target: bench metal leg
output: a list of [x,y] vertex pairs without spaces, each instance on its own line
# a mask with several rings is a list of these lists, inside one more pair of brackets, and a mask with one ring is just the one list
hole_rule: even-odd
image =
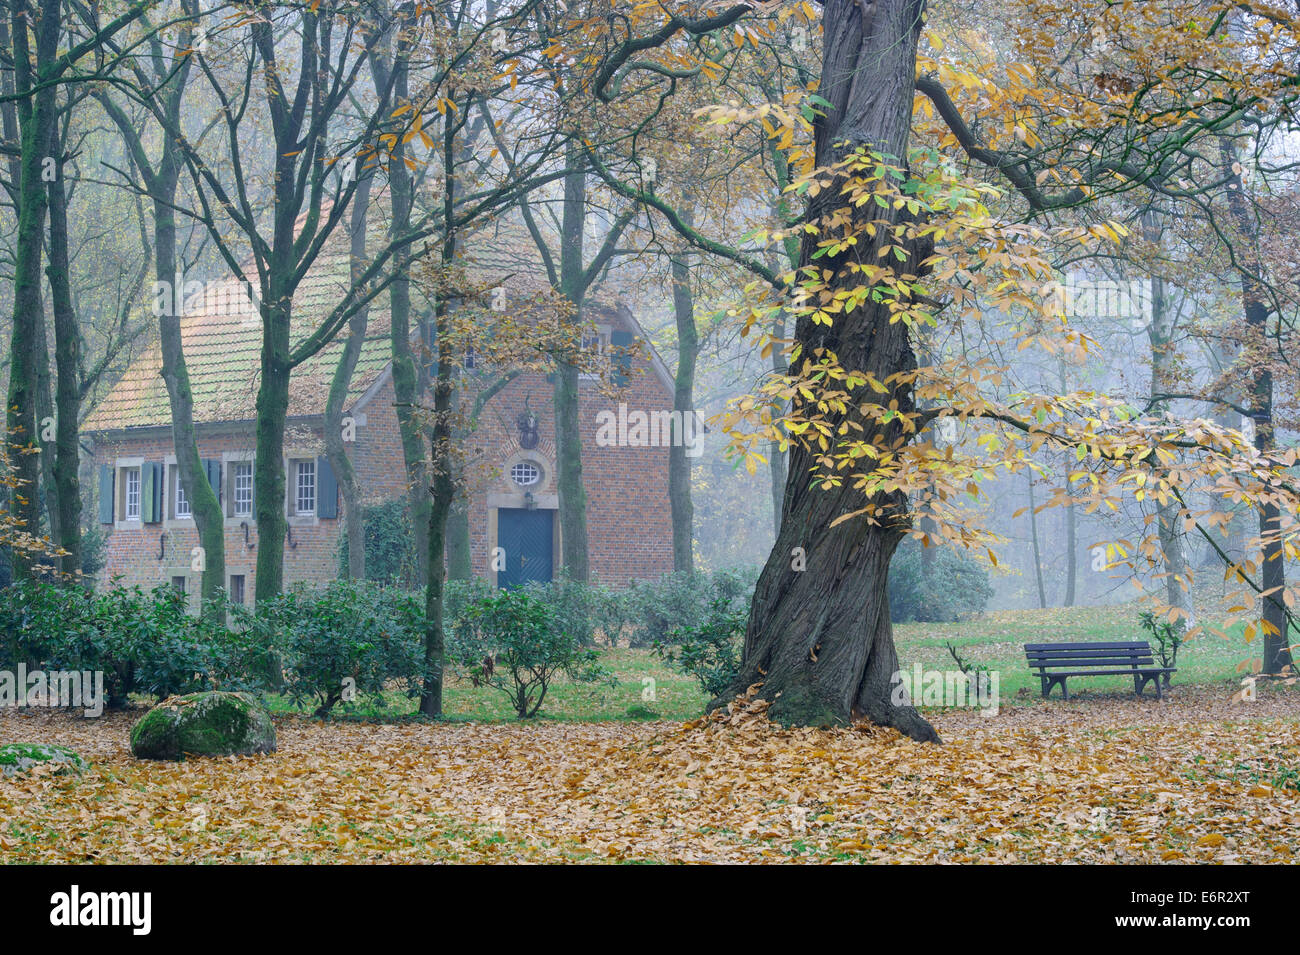
[[1060,686],[1062,693],[1064,699],[1069,699],[1068,689],[1066,685],[1066,678],[1061,676],[1047,675],[1041,675],[1040,678],[1042,689],[1042,697],[1045,699],[1049,697],[1051,691],[1054,686]]
[[1153,684],[1158,701],[1163,699],[1161,681],[1159,674],[1140,674],[1134,676],[1135,684],[1135,689],[1138,696],[1143,696],[1145,687],[1148,683]]

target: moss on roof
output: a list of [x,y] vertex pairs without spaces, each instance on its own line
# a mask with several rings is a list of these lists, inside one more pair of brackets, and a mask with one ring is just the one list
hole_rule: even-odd
[[[194,422],[199,425],[254,420],[260,376],[261,320],[245,286],[233,278],[203,284],[203,295],[187,300],[180,326],[194,404]],[[485,284],[502,283],[512,296],[524,297],[549,286],[541,256],[521,220],[507,218],[486,223],[465,245],[472,280]],[[82,432],[89,433],[171,425],[170,403],[161,373],[161,346],[155,341],[126,371],[84,421]],[[347,294],[351,284],[349,262],[343,229],[337,231],[294,295],[292,343],[302,342]],[[288,413],[291,419],[323,415],[329,387],[347,332],[295,370],[291,378]],[[391,357],[388,295],[380,294],[370,307],[367,334],[352,380],[346,404],[350,409],[387,369]],[[602,316],[615,314],[621,295],[609,286],[591,290],[587,307]],[[670,391],[672,382],[656,353],[652,359]],[[629,312],[633,332],[644,337]]]
[[[244,286],[234,278],[205,284],[201,301],[197,294],[186,305],[180,326],[194,402],[194,419],[197,424],[256,419],[255,405],[260,376],[261,320]],[[170,405],[162,374],[161,346],[156,342],[134,362],[83,423],[83,432],[96,432],[142,427],[171,426]],[[326,255],[305,279],[294,299],[292,342],[301,341],[331,312],[348,292],[347,257]],[[291,378],[289,412],[292,418],[323,414],[330,384],[343,344],[343,335],[295,370]],[[372,307],[365,340],[352,381],[347,404],[352,405],[375,381],[390,362],[389,317],[386,309]]]

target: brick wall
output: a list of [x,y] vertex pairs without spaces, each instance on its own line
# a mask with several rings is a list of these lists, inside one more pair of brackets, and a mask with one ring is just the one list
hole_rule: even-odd
[[[200,575],[191,569],[191,551],[200,542],[192,520],[172,520],[173,489],[169,478],[164,495],[164,520],[160,523],[122,522],[121,508],[115,503],[114,525],[100,524],[106,535],[106,565],[100,576],[103,583],[119,577],[121,585],[150,588],[178,576],[186,576],[187,592],[198,593]],[[302,582],[322,583],[338,576],[337,545],[342,523],[341,519],[294,517],[289,520],[293,544],[285,543],[284,580],[287,586]],[[223,462],[222,494],[227,582],[231,575],[244,575],[247,603],[253,600],[258,536],[254,519],[229,517],[229,459]],[[170,428],[153,428],[132,432],[95,435],[95,481],[101,464],[113,467],[119,459],[140,458],[147,462],[163,463],[173,458]],[[201,429],[199,443],[200,456],[208,460],[233,455],[252,457],[255,444],[251,422],[242,428],[234,425]],[[291,456],[313,456],[324,453],[319,429],[295,423],[286,436],[286,452]]]
[[[672,570],[671,516],[668,495],[668,447],[597,447],[597,415],[603,410],[616,411],[620,400],[631,409],[646,412],[671,409],[671,395],[646,360],[637,360],[622,394],[616,400],[601,395],[595,382],[583,381],[580,405],[590,564],[594,578],[619,587],[631,580],[656,577]],[[509,465],[525,459],[541,465],[543,480],[532,489],[536,506],[556,508],[553,387],[543,374],[525,374],[514,380],[488,403],[467,451],[472,461],[469,513],[473,570],[479,576],[494,581],[489,559],[495,542],[495,508],[523,505],[523,490],[510,480]],[[108,536],[104,579],[148,587],[185,575],[190,593],[198,590],[198,575],[190,571],[190,551],[199,543],[192,521],[170,521],[171,493],[166,494],[162,524],[102,525]],[[404,495],[407,485],[391,379],[387,375],[355,412],[356,436],[349,448],[363,499],[368,505]],[[285,585],[303,582],[323,583],[338,577],[337,547],[343,521],[340,503],[337,519],[291,519],[293,546],[285,545]],[[112,465],[121,457],[163,462],[173,454],[168,427],[95,436],[96,464]],[[227,575],[244,574],[247,600],[253,599],[258,534],[254,520],[227,518],[225,525]],[[253,423],[200,427],[201,458],[254,454]],[[286,453],[324,454],[319,425],[294,425],[286,440]],[[520,449],[516,421],[526,401],[539,420],[540,444],[535,450]],[[223,468],[223,511],[229,513],[228,463]],[[248,523],[248,544],[242,525]]]

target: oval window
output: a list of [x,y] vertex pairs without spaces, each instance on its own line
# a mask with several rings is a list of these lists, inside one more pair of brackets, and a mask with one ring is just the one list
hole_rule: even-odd
[[511,478],[515,484],[521,487],[528,487],[538,484],[541,478],[541,470],[535,463],[528,461],[513,464],[510,473]]

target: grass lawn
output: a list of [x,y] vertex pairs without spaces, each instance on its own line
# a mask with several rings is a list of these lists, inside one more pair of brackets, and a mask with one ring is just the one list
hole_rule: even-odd
[[[1156,645],[1138,624],[1138,606],[1130,604],[1117,606],[1061,608],[992,612],[968,621],[940,624],[904,624],[894,627],[901,667],[910,668],[919,662],[926,669],[948,670],[956,667],[945,645],[952,643],[966,661],[1000,672],[1000,694],[1005,705],[1028,695],[1039,697],[1040,683],[1027,667],[1023,648],[1026,643],[1144,640]],[[1260,655],[1261,642],[1246,643],[1241,624],[1228,631],[1229,639],[1206,633],[1180,647],[1177,672],[1173,677],[1173,686],[1241,681],[1240,664]],[[1133,690],[1131,677],[1071,678],[1070,692]],[[1053,699],[1060,697],[1059,689],[1053,689]]]
[[[1032,705],[1039,698],[1039,684],[1026,667],[1023,645],[1030,642],[1139,640],[1148,637],[1138,626],[1136,605],[994,612],[960,623],[896,625],[895,632],[901,667],[909,671],[918,663],[925,669],[950,670],[956,667],[945,646],[951,642],[966,661],[999,671],[1001,705]],[[553,685],[537,718],[544,721],[586,722],[694,719],[701,714],[708,699],[694,680],[668,668],[651,651],[622,648],[602,651],[602,663],[614,673],[613,684],[576,684],[561,676]],[[1173,685],[1224,684],[1239,682],[1238,665],[1257,655],[1258,643],[1246,644],[1238,626],[1230,640],[1204,634],[1181,649]],[[444,710],[448,720],[496,722],[516,718],[504,693],[451,678],[445,691]],[[383,707],[363,698],[350,707],[336,706],[335,718],[386,719],[399,720],[413,716],[416,704],[399,692],[386,693]],[[1071,695],[1132,690],[1132,680],[1126,677],[1089,677],[1070,680]],[[268,702],[273,713],[304,713],[285,697],[271,697]],[[653,688],[653,700],[643,698]]]
[[[665,720],[685,721],[700,716],[707,700],[695,680],[669,669],[649,651],[621,648],[602,651],[601,663],[613,673],[613,683],[577,684],[560,675],[551,685],[537,721],[582,722]],[[444,715],[453,722],[496,722],[516,719],[512,705],[501,691],[486,687],[478,687],[449,673],[444,695]],[[363,698],[350,706],[338,705],[331,716],[341,717],[399,719],[414,715],[416,703],[400,692],[387,693],[382,706]],[[267,701],[272,713],[310,713],[312,708],[298,709],[289,698],[272,696]],[[645,692],[653,689],[653,700],[644,699]]]

